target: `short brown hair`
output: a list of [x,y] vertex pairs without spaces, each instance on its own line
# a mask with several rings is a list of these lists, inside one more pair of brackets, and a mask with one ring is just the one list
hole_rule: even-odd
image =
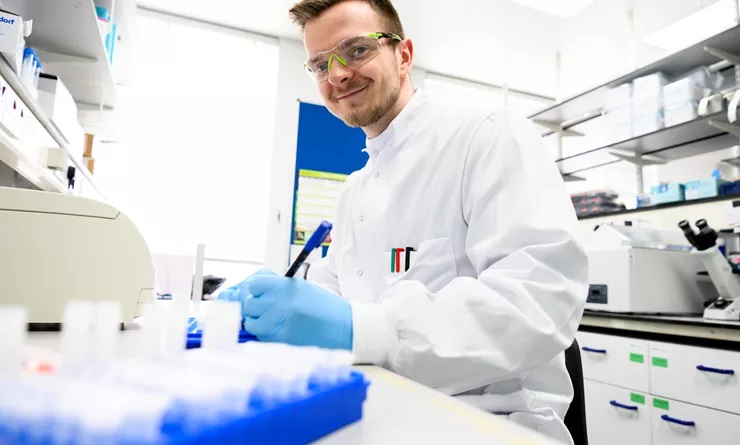
[[[348,0],[301,0],[288,11],[293,22],[299,25],[303,30],[308,21],[319,16],[326,10],[335,5]],[[380,16],[382,21],[387,29],[379,30],[371,30],[393,33],[405,39],[403,27],[397,12],[390,0],[362,0],[371,5],[369,6]]]

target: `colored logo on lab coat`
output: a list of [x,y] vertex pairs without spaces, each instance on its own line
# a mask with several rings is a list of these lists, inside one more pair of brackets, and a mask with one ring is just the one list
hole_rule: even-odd
[[415,249],[412,247],[406,247],[404,248],[393,248],[390,253],[390,267],[391,273],[399,273],[407,271],[410,268],[411,254]]

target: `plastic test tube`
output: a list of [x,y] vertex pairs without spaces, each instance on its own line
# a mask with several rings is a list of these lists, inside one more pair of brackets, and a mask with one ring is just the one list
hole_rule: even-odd
[[175,354],[185,350],[187,338],[188,308],[187,301],[177,300],[147,304],[143,308],[143,326],[139,341],[139,357],[146,360],[153,360],[162,355]]
[[209,350],[217,349],[225,349],[238,343],[239,332],[241,321],[241,304],[238,302],[216,300],[212,302],[205,324],[203,328],[202,347]]
[[121,303],[116,301],[100,301],[95,304],[95,312],[91,327],[91,338],[90,342],[91,346],[90,357],[95,360],[109,360],[115,358],[120,332],[120,326],[122,318],[121,312]]
[[95,311],[94,303],[87,301],[70,301],[65,308],[63,319],[61,345],[62,363],[61,368],[66,371],[74,372],[75,369],[86,364],[89,358],[91,325]]
[[139,356],[145,360],[152,360],[160,353],[162,348],[163,332],[166,314],[165,309],[162,305],[158,305],[154,303],[149,303],[142,306],[142,328],[138,346]]
[[[168,354],[178,353],[185,350],[187,339],[188,315],[188,300],[184,300],[179,298],[176,298],[167,303],[156,305],[161,307],[167,312],[166,321],[164,327],[164,342],[163,353]],[[158,306],[157,310],[161,310]]]
[[24,347],[26,338],[27,313],[25,308],[18,306],[8,306],[4,307],[0,307],[0,377],[13,377],[20,374]]

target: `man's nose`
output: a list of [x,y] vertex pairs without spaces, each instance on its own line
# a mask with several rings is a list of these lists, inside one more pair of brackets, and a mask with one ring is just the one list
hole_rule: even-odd
[[329,75],[328,80],[331,85],[335,86],[339,86],[344,83],[348,82],[353,76],[353,71],[346,66],[336,61],[332,65]]

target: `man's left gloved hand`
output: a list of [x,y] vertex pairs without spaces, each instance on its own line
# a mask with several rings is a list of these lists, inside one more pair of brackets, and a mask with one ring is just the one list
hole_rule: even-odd
[[349,302],[339,296],[303,279],[289,278],[273,274],[261,273],[249,277],[243,284],[248,290],[249,295],[242,301],[245,318],[244,329],[265,342],[280,342],[295,345],[310,345],[324,348],[351,350],[353,337],[351,308]]

